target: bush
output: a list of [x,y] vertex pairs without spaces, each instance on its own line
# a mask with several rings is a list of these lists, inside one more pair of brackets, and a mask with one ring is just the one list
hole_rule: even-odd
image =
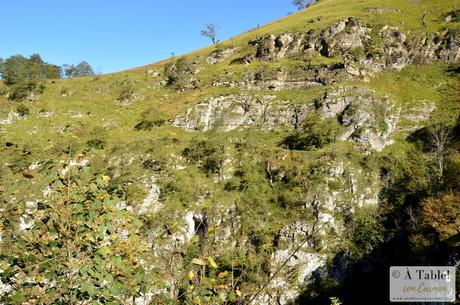
[[28,107],[23,104],[19,104],[16,108],[16,112],[22,117],[26,116],[30,114],[30,111]]
[[375,247],[381,243],[384,239],[384,227],[382,223],[376,210],[372,207],[364,207],[357,210],[353,216],[353,219],[351,227],[351,239],[353,243],[353,247],[357,255],[360,256],[366,255],[368,253]]
[[191,145],[182,151],[182,156],[186,158],[188,161],[198,165],[205,173],[209,174],[216,173],[220,173],[224,160],[224,149],[223,145],[211,143],[207,141],[199,141],[193,140]]
[[176,89],[180,91],[197,87],[195,79],[193,77],[195,70],[192,63],[182,58],[166,66],[164,74],[166,78],[167,85]]
[[97,149],[104,149],[106,144],[107,143],[103,140],[99,139],[94,139],[87,141],[87,145],[92,148]]
[[107,143],[107,132],[104,128],[100,127],[95,127],[90,133],[90,138],[86,143],[90,148],[97,149],[104,149]]
[[9,92],[8,87],[1,83],[0,84],[0,96],[6,96]]
[[283,145],[292,150],[312,150],[319,149],[335,141],[340,129],[338,122],[334,119],[323,120],[316,114],[307,117],[302,131],[297,131],[285,138],[282,143]]
[[134,95],[134,83],[128,80],[124,80],[117,84],[120,88],[120,92],[118,96],[117,100],[122,103],[128,103],[133,99]]
[[31,81],[27,81],[29,82],[20,82],[13,85],[11,85],[10,96],[9,96],[11,100],[25,100],[31,96],[31,94],[35,93],[39,94],[43,93],[44,89],[44,85],[42,84],[36,84],[38,83]]
[[165,122],[164,120],[160,119],[156,120],[143,120],[134,126],[134,128],[136,131],[145,130],[150,130],[154,128],[155,127],[162,126]]
[[46,203],[36,205],[37,211],[33,217],[34,225],[20,232],[18,228],[25,207],[14,203],[5,203],[0,210],[0,226],[2,230],[2,247],[0,247],[0,264],[2,268],[2,281],[14,287],[11,291],[7,290],[1,295],[2,303],[11,304],[33,303],[40,304],[51,302],[57,304],[124,304],[152,286],[154,273],[144,269],[143,264],[147,265],[151,264],[151,256],[148,247],[139,233],[142,223],[128,208],[119,207],[120,199],[108,193],[108,176],[96,177],[92,176],[88,167],[73,170],[67,179],[61,179],[57,173],[50,173],[52,192]]

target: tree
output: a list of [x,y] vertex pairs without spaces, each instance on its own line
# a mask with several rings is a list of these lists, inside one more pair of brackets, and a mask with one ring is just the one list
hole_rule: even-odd
[[62,66],[63,76],[71,78],[76,77],[91,76],[95,75],[93,69],[90,64],[85,61],[81,61],[80,63],[76,65],[77,66],[73,65],[66,64]]
[[27,70],[28,66],[28,62],[27,58],[21,55],[15,55],[8,58],[4,61],[3,66],[1,72],[1,76],[4,81],[6,85],[12,85],[24,80],[31,78],[28,75]]
[[294,5],[299,9],[297,10],[302,10],[308,7],[311,3],[316,2],[313,0],[293,0],[292,4]]
[[10,99],[23,99],[27,97],[32,93],[40,93],[43,91],[45,79],[59,78],[61,74],[60,67],[44,62],[39,54],[34,54],[28,58],[21,55],[14,55],[1,62],[0,69],[0,75],[6,85],[10,87],[11,90]]
[[444,122],[439,122],[434,124],[429,127],[429,141],[433,148],[434,152],[434,156],[436,160],[439,179],[443,177],[446,159],[448,152],[449,145],[453,138],[452,135],[452,127]]
[[219,26],[213,23],[209,24],[207,24],[205,29],[201,31],[201,35],[204,37],[210,38],[212,42],[214,45],[218,42],[217,38],[219,30],[220,30]]
[[2,77],[7,85],[12,85],[23,82],[35,82],[52,78],[59,78],[60,74],[60,67],[44,62],[39,54],[32,54],[29,59],[21,55],[15,55],[8,58],[3,62],[0,72]]
[[4,66],[4,61],[1,57],[0,59],[0,76],[1,76],[3,72],[2,73]]
[[437,199],[431,199],[425,202],[422,208],[423,223],[427,226],[430,227],[436,231],[441,241],[445,241],[454,245],[460,245],[460,193],[454,191],[445,193]]

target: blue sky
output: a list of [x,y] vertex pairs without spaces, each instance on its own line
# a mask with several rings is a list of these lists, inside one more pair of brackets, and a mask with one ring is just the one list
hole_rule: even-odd
[[247,30],[280,18],[296,10],[289,0],[176,0],[77,0],[73,1],[63,0],[15,0],[1,2],[0,57],[4,58],[16,54],[30,55],[38,52],[45,60],[54,64],[77,63],[82,60],[88,61],[94,68],[96,72],[109,73],[148,64],[170,56],[173,51],[177,55],[189,52],[207,45],[211,42],[200,35],[200,30],[208,23],[216,23],[221,27],[220,39],[224,40]]

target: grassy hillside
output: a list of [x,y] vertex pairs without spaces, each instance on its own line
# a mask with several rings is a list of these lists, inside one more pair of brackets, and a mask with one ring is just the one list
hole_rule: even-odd
[[[446,30],[460,31],[458,19],[446,23],[445,17],[460,6],[457,0],[322,0],[304,10],[210,47],[176,58],[118,73],[81,78],[44,80],[45,90],[35,102],[10,101],[5,94],[0,97],[0,198],[4,203],[15,204],[20,211],[24,211],[26,202],[47,200],[45,195],[55,176],[71,162],[82,160],[94,177],[109,176],[108,192],[119,197],[135,210],[143,205],[157,185],[162,192],[154,203],[162,208],[160,213],[150,212],[140,215],[142,237],[152,243],[152,252],[163,253],[173,237],[186,235],[185,216],[190,212],[206,212],[217,233],[189,240],[175,249],[181,253],[184,267],[175,273],[162,267],[167,265],[157,257],[158,281],[166,282],[175,303],[191,303],[177,298],[177,291],[186,287],[192,258],[213,256],[221,268],[236,268],[240,270],[239,289],[249,297],[269,279],[280,262],[272,259],[281,250],[291,251],[298,241],[294,236],[291,244],[279,237],[296,224],[316,225],[313,215],[332,215],[337,225],[327,227],[310,242],[304,252],[317,254],[326,262],[332,262],[337,253],[346,252],[359,260],[395,234],[379,227],[377,221],[403,207],[408,196],[414,206],[429,196],[436,196],[437,191],[426,191],[436,174],[426,137],[412,141],[414,133],[439,120],[450,124],[460,112],[459,101],[458,62],[435,61],[428,64],[412,64],[400,70],[390,68],[366,77],[349,77],[307,88],[274,90],[243,87],[239,82],[253,74],[273,75],[281,71],[290,76],[321,68],[330,71],[343,70],[344,57],[336,56],[326,57],[318,54],[308,62],[298,58],[271,60],[252,59],[248,64],[241,63],[256,52],[250,42],[269,34],[304,33],[314,29],[320,31],[341,20],[353,17],[372,28],[394,26],[409,37],[423,33],[429,35]],[[215,128],[205,132],[189,131],[172,125],[175,118],[197,103],[217,96],[238,95],[259,97],[269,95],[278,103],[286,102],[313,110],[325,95],[344,87],[359,89],[378,100],[391,100],[400,122],[392,135],[393,144],[380,151],[369,150],[350,140],[333,140],[315,149],[291,150],[283,143],[294,132],[285,126],[266,131],[256,127],[238,128],[228,132]],[[166,84],[166,68],[184,58],[196,68],[189,76],[196,79],[196,86],[182,91]],[[309,291],[310,287],[296,283],[294,277],[300,269],[283,272],[283,280],[297,291]],[[238,227],[230,236],[223,234],[227,217],[237,210]],[[369,224],[372,236],[359,241],[354,234],[362,223]],[[211,65],[207,59],[214,52],[228,49],[234,53]],[[458,161],[458,140],[454,135],[450,166]],[[27,107],[31,113],[23,116],[16,113],[19,105]],[[236,86],[216,86],[215,82],[234,82]],[[363,208],[355,202],[374,202],[379,202]],[[435,182],[441,193],[447,182]],[[283,288],[274,285],[273,290],[283,296]],[[158,236],[153,234],[165,228],[169,233]],[[420,177],[420,181],[406,181],[409,177]],[[0,83],[0,92],[7,92],[6,86]],[[158,250],[155,238],[159,238],[162,249]],[[417,119],[417,115],[425,113],[426,120]],[[171,289],[171,278],[179,279]],[[273,304],[268,301],[258,300],[259,304]],[[386,109],[381,109],[379,115],[384,116]],[[325,203],[315,208],[316,201]],[[212,223],[215,217],[221,222]]]

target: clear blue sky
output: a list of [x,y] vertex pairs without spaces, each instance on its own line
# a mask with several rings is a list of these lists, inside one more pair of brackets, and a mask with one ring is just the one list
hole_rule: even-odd
[[45,60],[54,64],[77,63],[82,60],[88,61],[97,72],[109,73],[148,64],[170,56],[172,51],[177,55],[189,52],[207,45],[211,42],[200,36],[200,30],[208,23],[216,23],[221,27],[220,39],[224,40],[247,30],[280,18],[295,10],[291,0],[186,0],[59,0],[16,0],[1,2],[0,57],[4,58],[16,54],[30,55],[38,52]]

